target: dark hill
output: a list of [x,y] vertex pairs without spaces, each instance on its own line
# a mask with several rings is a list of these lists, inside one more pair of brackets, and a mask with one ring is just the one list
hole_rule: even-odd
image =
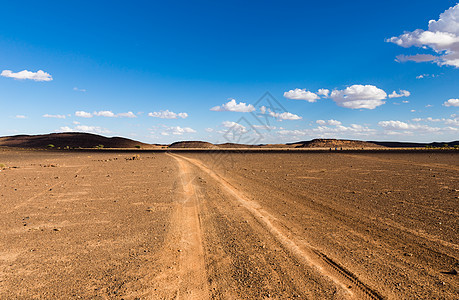
[[329,139],[314,139],[310,141],[304,141],[291,144],[298,148],[337,148],[335,147],[342,148],[378,148],[385,147],[382,145],[377,145],[376,143],[372,142],[361,141],[353,140]]
[[433,147],[442,147],[446,144],[447,144],[451,147],[456,146],[454,145],[459,145],[459,141],[445,142],[441,142],[423,143],[403,142],[383,142],[374,141],[370,142],[381,146],[382,146],[394,148],[423,148],[428,146]]
[[54,134],[36,135],[20,135],[4,137],[0,137],[0,146],[30,148],[44,148],[51,144],[57,147],[64,147],[68,146],[72,148],[82,147],[83,148],[92,148],[99,145],[103,145],[106,148],[133,148],[137,146],[140,146],[144,148],[152,148],[156,146],[135,141],[130,139],[119,137],[114,137],[110,138],[94,134],[84,133],[52,133]]
[[169,148],[205,148],[210,149],[219,148],[213,144],[208,142],[198,141],[178,141],[180,142],[175,142],[170,145],[169,144]]

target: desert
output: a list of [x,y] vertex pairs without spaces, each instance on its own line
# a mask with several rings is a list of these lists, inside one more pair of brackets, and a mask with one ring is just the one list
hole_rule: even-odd
[[50,298],[115,299],[292,299],[455,299],[458,293],[458,232],[459,160],[456,152],[326,152],[279,152],[245,153],[226,151],[199,152],[174,150],[160,152],[138,151],[135,155],[121,151],[95,150],[88,152],[1,148],[0,159],[4,167],[0,173],[1,195],[0,299]]
[[1,1],[0,29],[0,300],[77,300],[238,300],[297,299],[320,300],[459,300],[459,0],[373,1],[255,1],[105,1],[22,1]]

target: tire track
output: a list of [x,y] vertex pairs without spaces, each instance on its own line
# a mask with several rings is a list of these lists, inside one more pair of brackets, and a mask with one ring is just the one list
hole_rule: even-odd
[[313,268],[329,279],[343,292],[343,296],[349,299],[384,299],[381,295],[361,281],[352,273],[306,242],[288,234],[276,225],[277,219],[266,211],[257,203],[248,199],[234,188],[230,183],[197,160],[174,154],[169,154],[183,164],[186,164],[185,161],[197,167],[207,174],[220,184],[223,189],[235,199],[253,215],[266,229],[270,234],[305,265]]
[[205,266],[200,219],[199,216],[199,200],[193,182],[194,177],[191,174],[189,165],[181,159],[174,157],[179,164],[181,188],[183,189],[183,198],[179,201],[176,213],[173,218],[172,223],[176,228],[172,231],[180,237],[177,245],[175,245],[179,254],[179,264],[176,276],[178,277],[176,299],[205,299],[209,298],[209,292],[207,281],[207,274]]

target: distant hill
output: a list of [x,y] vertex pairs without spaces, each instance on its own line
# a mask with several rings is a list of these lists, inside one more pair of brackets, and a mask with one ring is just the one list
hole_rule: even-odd
[[328,139],[314,139],[310,141],[304,141],[291,144],[293,147],[293,145],[297,148],[342,148],[380,148],[386,146],[375,144],[377,143],[364,141],[352,140]]
[[143,148],[154,148],[159,146],[152,145],[121,137],[114,137],[110,138],[94,134],[86,133],[51,133],[53,134],[35,135],[20,135],[4,137],[0,137],[0,146],[30,148],[44,148],[51,144],[57,147],[64,147],[68,146],[72,148],[76,148],[80,147],[85,148],[91,148],[102,144],[106,148],[133,148],[140,145]]
[[178,141],[180,142],[175,142],[169,145],[169,148],[201,148],[214,149],[218,148],[217,146],[213,144],[208,142],[198,141]]
[[101,144],[106,148],[136,148],[138,147],[150,149],[155,148],[164,148],[177,149],[184,148],[213,149],[246,148],[339,148],[347,149],[374,148],[388,147],[391,148],[425,148],[426,146],[437,147],[443,147],[446,143],[450,146],[459,145],[459,141],[447,142],[420,143],[402,142],[390,142],[368,141],[333,139],[315,139],[308,141],[302,141],[293,143],[281,144],[269,144],[251,145],[231,143],[215,144],[202,141],[183,141],[175,142],[169,145],[148,144],[122,137],[111,137],[111,138],[89,133],[70,133],[56,133],[40,135],[18,135],[14,136],[0,137],[0,147],[37,148],[46,148],[49,144],[62,148],[66,147],[75,148],[93,148]]
[[428,146],[435,147],[442,147],[446,144],[447,144],[451,147],[456,146],[454,145],[459,145],[459,141],[445,142],[420,143],[406,142],[386,142],[372,141],[371,143],[382,146],[394,148],[424,148]]

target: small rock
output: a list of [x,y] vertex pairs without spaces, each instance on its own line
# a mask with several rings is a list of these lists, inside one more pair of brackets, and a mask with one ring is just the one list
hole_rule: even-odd
[[59,228],[54,228],[53,231],[61,231],[61,229]]

